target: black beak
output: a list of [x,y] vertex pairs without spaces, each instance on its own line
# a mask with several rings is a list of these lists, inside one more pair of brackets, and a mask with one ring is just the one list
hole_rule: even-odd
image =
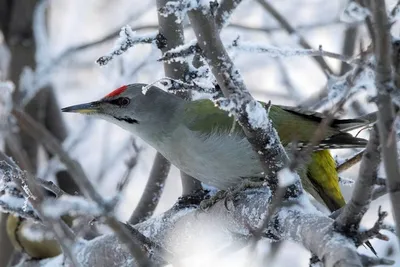
[[97,101],[93,102],[82,104],[66,107],[61,109],[62,112],[68,112],[86,114],[93,114],[98,113],[101,102]]

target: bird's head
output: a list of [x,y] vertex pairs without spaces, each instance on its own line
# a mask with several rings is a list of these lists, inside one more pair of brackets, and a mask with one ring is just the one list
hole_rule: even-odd
[[137,133],[138,129],[145,129],[157,124],[160,126],[160,121],[170,112],[172,112],[174,101],[177,97],[171,94],[167,93],[156,87],[152,86],[144,94],[143,88],[147,84],[130,84],[118,88],[99,100],[87,103],[66,107],[61,110],[64,112],[72,112],[99,117],[115,124],[132,132]]

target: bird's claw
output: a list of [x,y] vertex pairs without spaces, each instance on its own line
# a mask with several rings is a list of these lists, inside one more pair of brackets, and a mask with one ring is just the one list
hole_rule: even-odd
[[246,179],[241,182],[237,187],[229,188],[228,190],[224,190],[218,191],[215,195],[208,199],[204,200],[200,203],[200,206],[201,210],[205,211],[207,210],[219,201],[223,199],[224,201],[224,205],[227,210],[231,210],[228,206],[229,202],[233,203],[238,197],[243,190],[262,187],[264,185],[264,181],[254,181]]
[[219,191],[214,195],[209,198],[202,201],[201,201],[200,205],[200,209],[203,211],[206,211],[215,204],[219,201],[226,198],[227,194],[228,194],[226,190],[223,190]]

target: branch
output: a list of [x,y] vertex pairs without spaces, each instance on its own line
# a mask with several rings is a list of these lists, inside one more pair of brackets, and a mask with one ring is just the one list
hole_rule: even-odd
[[221,0],[219,6],[215,15],[215,22],[219,31],[221,31],[224,27],[228,25],[229,21],[229,19],[231,16],[233,12],[242,1],[243,0]]
[[60,219],[53,219],[47,216],[42,210],[42,204],[45,198],[41,188],[37,187],[32,176],[28,173],[23,173],[15,163],[0,151],[1,169],[5,172],[10,173],[13,180],[17,185],[19,189],[24,195],[25,199],[27,199],[35,211],[40,220],[46,228],[51,230],[54,234],[56,239],[57,240],[66,256],[70,259],[72,266],[78,267],[79,265],[72,251],[72,247],[75,242],[75,236],[68,226]]
[[[350,64],[362,64],[358,59],[353,59],[352,57],[339,54],[323,50],[321,45],[318,49],[306,49],[284,48],[277,47],[269,45],[261,44],[257,44],[250,42],[240,42],[235,40],[232,44],[228,45],[227,47],[236,49],[238,51],[254,53],[263,53],[270,57],[274,57],[281,58],[299,56],[324,57],[329,57]],[[197,44],[192,44],[168,51],[158,61],[171,61],[175,59],[180,58],[188,57],[196,53],[201,53],[201,51]]]
[[[259,156],[266,176],[274,177],[281,168],[287,164],[289,160],[280,142],[279,138],[268,117],[265,108],[261,106],[258,102],[254,100],[247,89],[239,72],[234,65],[223,45],[212,16],[204,10],[192,10],[188,14],[199,45],[205,58],[223,93],[226,98],[216,102],[220,107],[232,113],[241,125],[250,143]],[[268,183],[271,187],[274,192],[277,185],[277,179],[269,179]],[[298,182],[296,186],[301,186]]]
[[121,28],[119,40],[118,38],[115,48],[107,55],[100,57],[96,62],[101,66],[108,64],[114,57],[122,54],[132,47],[138,44],[149,44],[153,43],[157,41],[157,35],[153,33],[152,34],[142,35],[141,36],[132,31],[132,29],[129,25]]
[[352,231],[359,228],[360,221],[367,210],[368,210],[376,180],[378,169],[380,162],[379,139],[376,127],[374,127],[371,132],[368,144],[365,151],[362,155],[362,159],[359,171],[359,176],[356,182],[351,200],[346,204],[341,213],[335,221],[337,227],[342,231]]
[[[258,227],[270,204],[270,191],[265,188],[261,190],[249,190],[240,193],[234,210],[227,210],[223,201],[219,201],[205,213],[193,208],[188,208],[181,210],[174,208],[156,217],[134,226],[138,231],[145,234],[147,238],[169,251],[178,259],[184,259],[190,257],[207,266],[221,258],[220,251],[236,243],[236,236],[251,237],[251,232],[249,228],[254,229]],[[291,240],[302,244],[325,263],[327,267],[336,266],[343,266],[362,267],[364,260],[370,261],[374,259],[358,254],[353,240],[336,231],[333,226],[333,220],[326,217],[309,206],[297,205],[291,208],[281,208],[272,218],[273,223],[269,224],[263,234],[274,233],[276,237],[282,240]],[[84,267],[92,266],[95,261],[97,267],[116,267],[128,262],[131,258],[127,252],[118,245],[118,241],[114,235],[105,235],[86,243],[78,253],[78,258],[83,260]],[[108,251],[107,255],[99,254],[98,251]],[[56,259],[51,259],[48,263],[56,263]],[[36,267],[39,265],[27,265],[22,266]],[[212,255],[205,259],[203,255]]]
[[384,219],[387,217],[388,213],[384,211],[381,211],[381,206],[379,206],[378,211],[378,218],[373,227],[369,229],[358,234],[357,239],[359,240],[358,243],[361,244],[374,237],[376,237],[382,240],[388,241],[388,238],[380,233],[380,230],[384,229]]
[[[358,25],[348,25],[345,31],[344,35],[344,39],[342,47],[342,51],[341,54],[346,55],[353,55],[357,38],[358,29]],[[351,70],[350,66],[344,62],[342,62],[340,68],[340,70],[339,75],[343,75],[347,72]]]
[[154,211],[158,204],[165,185],[165,181],[168,175],[170,168],[171,164],[158,152],[155,157],[151,171],[147,182],[141,198],[129,220],[129,223],[134,225],[138,223],[146,220],[153,215]]
[[33,137],[52,153],[59,156],[60,160],[65,164],[75,182],[86,196],[91,199],[97,204],[104,215],[107,223],[125,245],[127,246],[134,257],[138,262],[139,266],[148,266],[149,262],[142,249],[136,240],[130,236],[130,232],[120,225],[120,224],[114,217],[112,213],[113,205],[110,203],[105,201],[99,193],[95,189],[85,174],[80,164],[71,158],[62,147],[58,141],[43,127],[38,123],[33,120],[30,116],[21,111],[13,109],[12,113],[17,119],[22,130]]
[[[299,34],[296,30],[270,3],[264,0],[257,0],[258,3],[279,22],[284,29],[291,35],[294,35],[298,38],[296,38],[301,46],[306,49],[312,49],[311,45],[308,43],[306,39]],[[316,57],[315,60],[317,63],[321,68],[323,72],[328,71],[328,73],[334,73],[332,69],[329,66],[324,59],[320,57]]]
[[[242,24],[232,23],[231,23],[226,27],[229,28],[235,28],[244,30],[260,32],[260,31],[264,32],[268,34],[278,31],[282,31],[282,27],[272,26],[265,26],[255,27]],[[333,26],[343,23],[336,19],[335,20],[322,22],[314,24],[299,25],[295,28],[299,31],[309,30],[322,27]],[[354,24],[357,25],[359,24]]]
[[356,164],[361,161],[363,155],[365,151],[366,150],[362,150],[351,157],[347,159],[345,159],[342,163],[337,165],[336,169],[337,173],[340,173],[348,169]]
[[[165,40],[161,45],[159,42],[158,47],[163,54],[167,51],[173,48],[178,47],[184,44],[184,31],[182,23],[177,19],[176,13],[172,14],[164,15],[159,12],[158,11],[159,33]],[[189,75],[189,64],[184,60],[183,62],[173,62],[169,63],[165,62],[163,64],[166,77],[186,82],[190,79]],[[188,175],[181,171],[182,193],[184,195],[190,194],[193,190],[198,190],[202,188],[201,183]],[[156,2],[158,10],[160,10],[166,6],[171,1],[165,0],[158,0]],[[177,95],[185,99],[191,99],[191,92],[177,92]],[[162,173],[154,174],[152,175],[163,175]],[[159,161],[161,161],[161,155],[159,156]],[[168,164],[164,162],[163,165]],[[166,159],[162,160],[166,161]]]
[[392,204],[394,217],[396,223],[397,235],[400,238],[400,206],[396,204],[400,202],[400,192],[394,190],[400,187],[400,172],[398,159],[396,135],[390,133],[394,124],[394,110],[390,95],[389,93],[391,89],[393,81],[391,55],[391,38],[388,25],[389,25],[386,10],[386,6],[384,1],[371,1],[372,5],[374,37],[374,50],[377,63],[376,76],[377,97],[378,115],[378,123],[379,134],[382,152],[382,156],[387,179],[387,186]]

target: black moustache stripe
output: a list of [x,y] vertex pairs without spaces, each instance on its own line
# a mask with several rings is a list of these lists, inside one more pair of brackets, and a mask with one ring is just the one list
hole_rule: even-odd
[[114,115],[114,118],[120,121],[124,121],[129,123],[132,124],[138,124],[140,123],[136,120],[131,118],[125,117],[115,117]]

